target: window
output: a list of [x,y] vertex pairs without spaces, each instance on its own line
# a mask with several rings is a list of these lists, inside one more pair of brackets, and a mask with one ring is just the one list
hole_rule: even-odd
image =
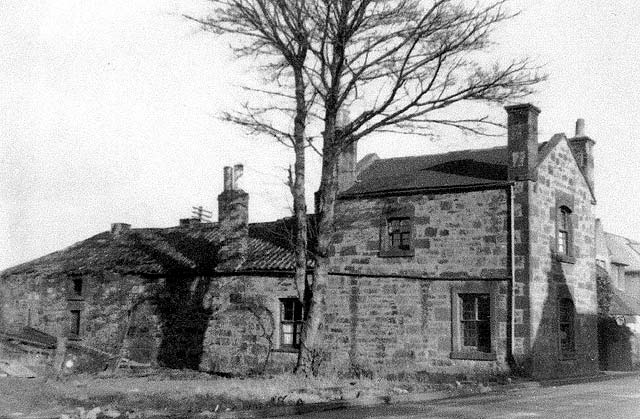
[[463,350],[470,350],[482,352],[491,352],[490,307],[489,294],[459,294],[461,313],[460,317],[461,327],[461,346]]
[[380,257],[409,257],[414,255],[413,242],[413,224],[412,220],[414,212],[413,205],[405,205],[387,208],[384,212],[381,224],[382,227],[380,235]]
[[557,250],[559,254],[569,255],[569,245],[570,219],[570,210],[564,206],[559,209],[558,226],[558,237]]
[[575,349],[575,335],[574,323],[575,309],[572,300],[568,298],[563,298],[559,300],[558,316],[559,332],[559,344],[561,355],[564,357],[570,357],[574,355]]
[[70,313],[71,316],[70,321],[71,319],[70,328],[70,333],[71,337],[76,337],[80,336],[80,330],[81,332],[80,325],[80,310],[71,310]]
[[572,244],[573,238],[572,213],[570,208],[564,205],[559,207],[557,211],[556,228],[556,254],[559,260],[566,262],[574,262],[573,248]]
[[300,344],[300,338],[303,322],[303,308],[301,302],[296,298],[281,299],[281,335],[280,346],[283,348],[299,348]]
[[83,281],[81,277],[74,277],[73,280],[73,294],[78,297],[81,297],[82,295]]
[[492,307],[490,287],[484,285],[468,287],[458,287],[452,291],[452,347],[451,358],[456,359],[487,360],[496,360],[492,345],[494,331],[492,325]]
[[391,218],[387,221],[389,240],[389,248],[397,250],[410,250],[411,246],[411,223],[409,218]]

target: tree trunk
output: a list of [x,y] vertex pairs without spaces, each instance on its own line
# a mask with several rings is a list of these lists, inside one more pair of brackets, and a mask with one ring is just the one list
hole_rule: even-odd
[[304,302],[304,293],[307,265],[307,216],[305,182],[305,145],[306,109],[305,88],[303,76],[301,69],[294,69],[296,105],[296,115],[294,119],[294,150],[295,154],[294,173],[293,179],[290,185],[293,198],[293,204],[295,224],[295,242],[294,246],[295,268],[295,280],[298,291],[298,296],[301,302]]
[[313,253],[315,264],[313,274],[313,282],[309,286],[305,301],[306,316],[301,336],[301,343],[296,368],[297,373],[307,376],[317,374],[317,370],[319,358],[323,356],[320,338],[320,327],[323,314],[323,295],[328,282],[329,256],[329,251],[333,229],[334,209],[338,186],[337,182],[339,149],[336,145],[335,136],[335,128],[336,114],[325,117],[325,125],[322,172],[319,193],[319,206],[317,234],[317,243]]

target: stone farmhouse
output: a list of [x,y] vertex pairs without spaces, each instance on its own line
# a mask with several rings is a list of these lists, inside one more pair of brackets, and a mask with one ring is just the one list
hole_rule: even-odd
[[[593,140],[584,135],[584,122],[579,119],[573,139],[558,133],[546,142],[538,142],[537,107],[525,104],[506,107],[508,131],[507,147],[458,151],[444,154],[385,159],[370,155],[357,162],[356,145],[344,152],[340,166],[340,188],[321,326],[324,345],[318,352],[318,370],[325,373],[385,376],[397,374],[500,374],[514,371],[538,378],[594,373],[598,367]],[[76,341],[138,362],[232,374],[292,369],[304,316],[300,296],[304,288],[293,280],[292,221],[287,219],[264,223],[248,223],[248,195],[234,183],[241,167],[225,168],[225,189],[219,196],[219,221],[211,224],[188,219],[171,228],[132,228],[125,224],[113,224],[112,229],[60,251],[4,271],[0,277],[0,328],[16,341],[25,327]]]

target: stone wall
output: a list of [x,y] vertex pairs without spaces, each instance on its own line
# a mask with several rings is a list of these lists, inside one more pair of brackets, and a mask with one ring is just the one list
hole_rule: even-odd
[[67,332],[70,319],[67,312],[67,301],[68,289],[65,285],[60,283],[60,278],[34,274],[8,276],[0,278],[1,283],[0,290],[0,326],[4,329],[19,326],[25,326],[29,324],[53,335],[60,335]]
[[298,353],[294,351],[281,350],[280,333],[280,298],[298,298],[295,284],[291,276],[248,276],[218,277],[211,282],[203,303],[212,312],[204,338],[203,353],[200,366],[202,370],[232,375],[239,375],[260,372],[292,371]]
[[[345,276],[331,276],[324,298],[326,307],[325,317],[323,323],[324,349],[329,355],[326,367],[331,373],[356,375],[386,376],[399,374],[420,372],[454,374],[492,374],[506,371],[507,285],[506,281],[443,281],[386,277],[380,278]],[[492,315],[495,329],[492,333],[494,360],[452,359],[452,295],[455,290],[465,288],[490,293],[494,307]]]
[[[528,265],[529,282],[526,291],[529,301],[529,307],[523,315],[531,325],[527,351],[530,362],[530,372],[536,377],[566,376],[592,373],[597,370],[597,304],[595,270],[595,228],[594,205],[591,194],[566,141],[562,139],[538,167],[537,182],[532,184],[529,192],[530,206],[521,209],[529,218],[530,259]],[[556,254],[556,216],[559,203],[568,200],[572,202],[573,260],[562,260]],[[562,355],[559,346],[558,302],[560,298],[571,298],[575,306],[575,354],[571,356]]]
[[[325,312],[323,327],[325,350],[329,355],[328,368],[340,374],[388,375],[419,372],[482,374],[506,371],[508,281],[509,275],[507,189],[453,193],[362,199],[344,199],[336,207],[336,231],[333,243],[329,282],[324,296]],[[452,324],[454,295],[462,289],[490,294],[492,303],[492,355],[486,359],[454,359],[454,341]],[[381,239],[386,221],[384,214],[389,207],[413,207],[413,257],[380,257]]]
[[[73,290],[73,278],[81,278],[64,274],[46,275],[33,273],[4,276],[0,290],[0,323],[2,327],[13,328],[29,325],[53,336],[69,336],[73,339],[71,310],[80,311],[80,334],[83,344],[112,353],[120,349],[120,341],[127,323],[128,309],[136,308],[131,304],[137,300],[142,301],[148,299],[149,288],[140,277],[105,273],[98,275],[81,275],[82,289],[80,296]],[[148,340],[150,355],[147,360],[152,359],[157,351],[151,347],[157,347],[160,337],[159,320],[153,311],[147,310],[146,316],[137,316],[138,322],[133,322],[132,329],[137,331],[136,338]],[[139,341],[135,346],[144,351]]]
[[[0,298],[0,327],[14,329],[29,324],[33,327],[55,336],[67,336],[72,339],[79,338],[84,345],[114,354],[120,354],[135,361],[176,368],[198,368],[202,356],[204,335],[209,323],[210,310],[203,305],[204,293],[208,290],[210,277],[177,277],[146,279],[132,275],[123,275],[107,272],[83,275],[81,296],[73,291],[73,278],[80,278],[63,274],[50,276],[33,272],[25,274],[3,276]],[[77,337],[72,334],[72,310],[80,311],[80,333]]]
[[[365,275],[416,276],[428,278],[493,278],[503,279],[508,277],[508,220],[507,193],[505,189],[459,193],[418,195],[383,198],[347,199],[338,202],[336,209],[335,233],[332,239],[331,271],[356,273]],[[414,257],[379,257],[381,246],[381,230],[386,222],[384,215],[387,208],[410,206],[415,210],[412,220]]]

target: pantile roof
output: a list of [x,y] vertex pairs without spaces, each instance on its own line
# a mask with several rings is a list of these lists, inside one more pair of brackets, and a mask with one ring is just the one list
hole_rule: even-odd
[[[123,274],[151,276],[212,274],[218,272],[218,253],[224,238],[217,223],[203,223],[184,227],[131,229],[116,235],[109,232],[103,232],[66,248],[26,263],[2,271],[1,276],[35,273],[44,277],[62,274],[77,275],[107,271]],[[246,258],[236,271],[249,271],[294,270],[293,244],[293,219],[283,219],[278,221],[249,224],[248,250]]]
[[71,275],[102,271],[111,271],[123,274],[137,274],[153,276],[211,270],[214,261],[210,256],[216,254],[221,238],[216,226],[204,224],[202,228],[148,228],[134,229],[115,235],[110,232],[103,232],[69,247],[4,271],[2,275],[23,274],[33,271],[45,276],[62,273]]

